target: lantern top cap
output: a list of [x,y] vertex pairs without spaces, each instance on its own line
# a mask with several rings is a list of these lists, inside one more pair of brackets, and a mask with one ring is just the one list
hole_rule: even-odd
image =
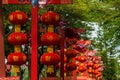
[[14,12],[21,12],[21,10],[17,10]]

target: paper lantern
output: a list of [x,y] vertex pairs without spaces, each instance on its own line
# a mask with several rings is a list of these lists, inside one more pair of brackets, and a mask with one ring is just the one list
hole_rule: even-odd
[[100,64],[94,64],[93,67],[93,69],[98,69],[100,66]]
[[68,49],[65,53],[65,55],[69,58],[73,58],[74,57],[79,53],[74,49]]
[[44,45],[55,45],[59,44],[60,37],[55,33],[53,32],[47,32],[41,36],[41,43]]
[[95,69],[94,72],[95,76],[96,75],[99,73],[98,69]]
[[54,65],[58,64],[58,63],[60,60],[60,56],[58,54],[50,52],[46,53],[45,53],[41,56],[40,60],[43,64],[48,65]]
[[86,71],[90,74],[92,74],[94,72],[93,69],[89,69]]
[[14,11],[16,12],[11,12],[8,17],[8,20],[13,24],[17,24],[22,25],[26,22],[28,18],[26,14],[23,12],[19,10]]
[[77,68],[76,64],[72,63],[67,63],[66,66],[66,70],[68,71],[72,71],[76,69]]
[[49,11],[45,13],[41,16],[41,20],[44,24],[49,25],[55,25],[59,23],[60,21],[60,15],[52,11]]
[[82,72],[86,71],[86,69],[87,69],[85,65],[81,65],[83,66],[79,66],[78,69],[81,73]]
[[81,62],[85,62],[86,60],[86,56],[79,56],[78,55],[77,60]]
[[91,61],[89,61],[87,64],[88,67],[91,67],[95,64]]
[[10,53],[7,58],[7,63],[13,65],[21,65],[26,63],[27,59],[26,55],[24,53],[18,52],[13,52],[15,53]]
[[8,37],[8,42],[13,45],[21,45],[27,43],[27,37],[24,33],[18,32],[13,32],[15,33],[11,33]]

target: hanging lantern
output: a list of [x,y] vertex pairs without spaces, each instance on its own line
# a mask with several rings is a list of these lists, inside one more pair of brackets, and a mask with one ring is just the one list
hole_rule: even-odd
[[77,68],[76,64],[72,63],[67,63],[66,66],[66,70],[68,71],[72,71],[76,69]]
[[93,67],[93,69],[98,69],[100,66],[100,64],[94,64]]
[[15,12],[11,12],[8,17],[8,20],[13,24],[17,24],[22,25],[26,22],[28,18],[26,14],[25,13],[20,11],[21,10],[16,10]]
[[43,64],[48,65],[54,65],[58,64],[58,63],[60,60],[60,56],[58,54],[54,53],[50,52],[52,53],[45,53],[42,55],[40,60]]
[[87,64],[88,67],[93,67],[94,63],[91,61],[90,60]]
[[69,58],[73,58],[74,57],[79,53],[74,49],[68,49],[65,53],[65,55]]
[[24,33],[18,32],[13,32],[15,33],[11,33],[8,37],[8,42],[13,45],[21,45],[27,43],[27,37]]
[[84,56],[79,56],[78,55],[77,60],[81,62],[85,62],[86,61],[86,57]]
[[78,69],[81,73],[82,72],[86,71],[86,66],[84,65],[80,66],[79,65]]
[[47,32],[41,36],[41,43],[44,45],[54,45],[59,44],[60,37],[55,33],[53,32]]
[[41,16],[41,20],[44,24],[49,25],[55,25],[59,23],[60,21],[60,15],[52,11],[49,11],[45,13]]
[[98,69],[95,69],[94,72],[95,76],[96,75],[99,73]]
[[92,74],[94,72],[93,69],[89,69],[87,70],[89,74]]
[[46,53],[45,53],[41,56],[40,61],[44,64],[48,66],[47,71],[47,73],[51,73],[49,74],[54,73],[54,66],[57,65],[60,60],[60,56],[58,54],[50,52]]
[[7,63],[13,65],[21,65],[26,63],[27,59],[26,55],[24,53],[18,52],[13,52],[15,53],[10,53],[7,58]]

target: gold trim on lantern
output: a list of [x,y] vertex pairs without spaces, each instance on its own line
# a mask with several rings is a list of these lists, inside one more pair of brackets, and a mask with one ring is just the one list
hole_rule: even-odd
[[15,32],[21,32],[21,25],[15,25]]
[[20,14],[17,15],[18,20],[22,20],[22,15]]
[[46,56],[45,59],[46,61],[50,61],[51,57],[52,56]]
[[18,61],[18,56],[13,56],[13,61]]
[[48,45],[47,52],[53,52],[54,50],[53,49],[53,45],[50,45],[49,47]]
[[55,17],[56,22],[57,21],[61,18],[57,15]]
[[54,73],[54,66],[53,65],[49,65],[47,69],[47,73],[51,73],[49,74]]
[[54,26],[52,25],[48,25],[48,30],[46,31],[50,32],[54,32]]
[[13,15],[10,15],[9,18],[12,22],[13,20]]
[[15,45],[14,48],[14,52],[21,52],[21,48],[20,45]]

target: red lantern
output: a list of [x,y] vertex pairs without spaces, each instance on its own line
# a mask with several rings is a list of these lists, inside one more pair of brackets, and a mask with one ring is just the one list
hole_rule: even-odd
[[72,58],[76,56],[78,53],[75,49],[70,49],[66,51],[65,54],[68,58]]
[[44,24],[49,25],[55,25],[59,23],[60,19],[60,18],[59,14],[56,13],[52,11],[49,11],[45,13],[41,16],[41,20]]
[[86,57],[84,56],[79,56],[78,55],[77,60],[81,62],[85,62],[86,61]]
[[27,59],[26,55],[24,53],[18,52],[13,52],[15,53],[10,53],[10,55],[8,55],[7,60],[8,62],[6,63],[13,65],[21,65],[26,63]]
[[80,66],[79,65],[78,69],[80,72],[84,72],[86,70],[86,66],[84,65]]
[[44,64],[47,65],[54,65],[58,64],[58,63],[60,60],[60,56],[58,54],[50,52],[46,53],[44,53],[41,57],[40,61]]
[[102,73],[100,72],[95,76],[99,77],[102,76]]
[[93,69],[88,69],[88,73],[91,74],[94,72]]
[[47,32],[41,36],[41,43],[44,45],[54,45],[59,44],[60,37],[55,33],[53,32]]
[[8,37],[8,42],[13,45],[21,45],[27,43],[27,36],[24,34],[20,32],[13,32],[15,33],[11,33]]
[[100,64],[94,64],[93,67],[94,69],[98,69],[100,66]]
[[72,63],[67,63],[66,66],[66,70],[68,71],[72,71],[76,69],[77,68],[76,64]]
[[88,67],[92,67],[94,65],[92,61],[89,61],[87,64]]
[[95,76],[96,75],[99,73],[98,69],[95,69],[94,72]]
[[9,14],[8,19],[12,24],[17,24],[22,25],[26,22],[28,18],[26,14],[25,13],[20,11],[21,10],[16,10],[16,11]]

